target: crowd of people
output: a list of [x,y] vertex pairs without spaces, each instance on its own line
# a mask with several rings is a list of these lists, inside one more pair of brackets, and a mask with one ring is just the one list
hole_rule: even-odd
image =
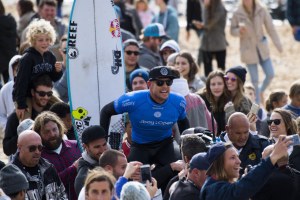
[[[190,31],[195,30],[200,39],[198,60],[194,59],[191,53],[181,48],[179,38],[179,26],[176,0],[154,0],[160,11],[157,15],[150,9],[148,0],[114,0],[116,11],[120,21],[125,65],[126,93],[101,108],[99,123],[86,128],[79,139],[72,124],[72,114],[69,103],[67,77],[67,25],[63,23],[63,0],[18,0],[16,9],[19,15],[17,23],[12,15],[6,13],[4,5],[0,0],[0,66],[3,83],[0,92],[0,128],[3,133],[3,152],[9,157],[8,162],[0,162],[0,199],[33,200],[67,199],[74,200],[114,199],[129,200],[166,200],[199,199],[203,200],[234,199],[274,200],[288,199],[293,200],[300,199],[300,83],[300,79],[292,81],[288,92],[281,89],[273,90],[265,101],[264,92],[275,75],[265,32],[266,30],[278,50],[282,51],[281,43],[269,13],[259,0],[242,0],[231,18],[230,33],[240,39],[241,61],[246,65],[226,66],[226,50],[228,45],[225,33],[227,11],[221,0],[187,0],[187,41],[190,37]],[[287,15],[295,40],[300,40],[300,1],[288,0]],[[109,129],[111,116],[123,113],[124,125],[122,141],[113,149],[110,143],[112,136]],[[265,77],[261,85],[258,78],[258,64],[262,67]],[[215,57],[218,69],[214,70],[213,61]],[[204,75],[198,71],[203,63]],[[251,81],[245,79],[250,74]]]

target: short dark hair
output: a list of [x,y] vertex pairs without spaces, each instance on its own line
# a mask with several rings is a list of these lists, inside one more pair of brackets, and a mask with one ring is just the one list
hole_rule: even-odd
[[34,11],[34,5],[32,1],[30,0],[19,0],[18,3],[20,10],[21,13],[19,14],[22,16],[27,13],[33,11]]
[[52,6],[52,7],[56,7],[57,5],[56,1],[54,0],[42,0],[41,2],[40,0],[39,7],[40,8],[41,8],[45,5]]
[[118,158],[119,156],[122,157],[122,156],[125,157],[125,156],[122,152],[112,149],[106,151],[100,156],[99,161],[99,166],[103,168],[108,165],[113,166],[111,167],[115,167],[116,166],[118,162]]
[[207,148],[203,139],[198,136],[194,134],[188,134],[183,136],[182,135],[181,145],[181,149],[183,156],[186,156],[188,160],[192,160],[190,159],[196,154],[202,152],[206,152],[207,150]]
[[45,86],[53,88],[53,83],[50,77],[48,76],[50,75],[44,74],[43,74],[32,81],[32,87],[30,88],[34,89],[38,88],[36,87],[43,85],[41,86]]
[[67,117],[65,116],[70,113],[70,108],[69,104],[68,104],[64,102],[58,102],[54,104],[50,107],[49,111],[51,111],[58,115],[61,118]]

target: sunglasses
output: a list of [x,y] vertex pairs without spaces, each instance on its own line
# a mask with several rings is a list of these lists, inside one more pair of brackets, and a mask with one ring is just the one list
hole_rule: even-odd
[[224,76],[225,81],[227,81],[232,80],[230,81],[235,82],[237,79],[238,78],[232,77],[231,78],[227,76]]
[[50,97],[54,94],[53,93],[52,91],[47,92],[43,91],[34,91],[41,97],[45,97],[47,95],[49,97]]
[[41,145],[30,145],[29,147],[28,145],[29,152],[34,152],[38,149],[39,152],[41,152],[43,148],[43,146]]
[[127,50],[129,51],[125,51],[127,55],[130,55],[135,54],[133,55],[138,56],[140,53],[137,51],[133,51]]
[[155,79],[156,85],[160,87],[164,85],[165,82],[167,86],[171,86],[173,82],[173,80],[172,79],[168,80],[161,80]]
[[65,47],[62,52],[64,53],[62,54],[66,54],[67,50]]
[[275,125],[279,125],[281,123],[281,119],[275,119],[273,120],[267,120],[267,123],[269,126],[274,122]]

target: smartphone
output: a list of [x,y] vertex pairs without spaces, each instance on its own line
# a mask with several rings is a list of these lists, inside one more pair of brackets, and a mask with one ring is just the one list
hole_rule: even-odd
[[143,184],[146,184],[147,179],[150,183],[152,182],[152,178],[150,166],[149,164],[145,164],[145,165],[140,166],[141,172],[141,180]]
[[253,103],[251,107],[250,113],[252,113],[256,115],[258,114],[259,108],[260,108],[258,104]]
[[294,134],[294,135],[287,136],[286,138],[291,140],[292,142],[291,146],[300,145],[300,138],[298,134]]

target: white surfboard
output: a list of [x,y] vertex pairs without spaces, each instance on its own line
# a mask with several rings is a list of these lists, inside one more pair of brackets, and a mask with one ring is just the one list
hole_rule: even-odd
[[[100,125],[100,111],[103,106],[121,96],[125,91],[125,71],[124,67],[120,25],[115,12],[113,0],[74,0],[73,6],[70,19],[68,39],[68,63],[67,61],[69,94],[70,104],[73,120],[73,124],[76,131],[78,142],[79,140],[81,145],[81,135],[84,129],[91,125]],[[124,133],[124,125],[122,121],[122,115],[112,117],[111,121],[110,132],[119,133]]]

